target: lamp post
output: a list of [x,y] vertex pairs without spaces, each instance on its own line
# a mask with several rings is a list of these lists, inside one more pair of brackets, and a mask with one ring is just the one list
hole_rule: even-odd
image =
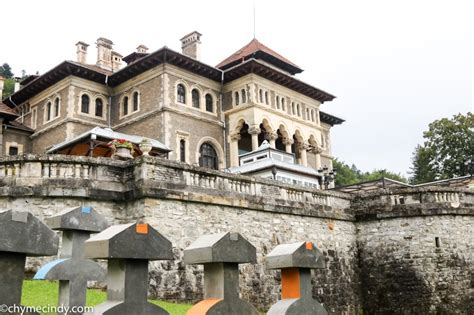
[[322,175],[323,179],[322,180],[322,184],[324,184],[325,189],[329,189],[330,184],[335,180],[335,177],[337,173],[335,169],[329,170],[330,169],[326,166],[323,166],[325,167],[319,169],[318,172]]

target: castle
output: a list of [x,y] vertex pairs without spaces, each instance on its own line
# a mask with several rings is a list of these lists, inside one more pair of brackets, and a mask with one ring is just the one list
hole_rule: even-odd
[[[332,170],[330,128],[344,120],[319,110],[321,103],[335,99],[333,95],[299,80],[294,76],[304,70],[255,39],[214,67],[200,62],[201,33],[193,32],[181,38],[182,54],[165,47],[150,54],[144,45],[137,46],[137,51],[124,57],[113,49],[113,42],[105,38],[97,38],[97,60],[95,64],[87,64],[88,44],[80,41],[76,44],[77,60],[64,62],[40,76],[29,76],[21,82],[19,90],[3,101],[2,110],[4,122],[2,145],[3,154],[12,155],[24,153],[56,153],[76,155],[107,156],[107,152],[99,149],[90,151],[88,146],[65,149],[52,146],[63,143],[67,144],[95,127],[108,128],[120,133],[147,137],[161,142],[170,159],[215,169],[257,173],[263,169],[238,169],[243,163],[238,156],[257,150],[266,140],[272,150],[290,154],[273,155],[275,163],[268,163],[263,168],[278,170],[278,179],[301,184],[322,186],[322,169]],[[260,176],[273,177],[269,172]]]
[[[264,269],[263,259],[277,244],[311,240],[324,255],[327,268],[313,272],[313,294],[331,314],[472,314],[474,309],[474,250],[474,192],[460,187],[444,186],[401,186],[393,182],[371,183],[338,191],[320,189],[321,181],[314,185],[304,183],[307,169],[331,168],[330,128],[343,120],[319,111],[319,104],[334,97],[293,77],[301,69],[255,40],[215,68],[198,62],[200,33],[193,33],[183,38],[183,54],[164,48],[149,54],[144,46],[125,58],[112,50],[112,42],[102,38],[97,41],[99,62],[94,65],[85,64],[87,44],[78,42],[78,61],[67,61],[39,77],[31,77],[22,82],[23,87],[4,101],[0,111],[2,122],[0,169],[0,208],[31,212],[43,220],[67,208],[90,205],[114,224],[146,222],[173,242],[173,261],[150,263],[148,295],[162,299],[194,302],[203,298],[202,269],[183,265],[183,250],[201,235],[232,231],[242,233],[257,249],[257,263],[241,265],[240,289],[241,297],[263,311],[278,300],[280,272]],[[154,141],[152,153],[166,158],[143,156],[124,161],[109,158],[111,153],[98,142],[118,134],[128,136],[132,142],[146,136]],[[44,261],[34,259],[27,262],[27,271],[37,271]],[[278,168],[274,178],[254,165]],[[247,170],[264,176],[243,176]],[[120,69],[121,59],[129,64]],[[279,176],[293,179],[275,181]],[[273,164],[263,163],[270,157]]]

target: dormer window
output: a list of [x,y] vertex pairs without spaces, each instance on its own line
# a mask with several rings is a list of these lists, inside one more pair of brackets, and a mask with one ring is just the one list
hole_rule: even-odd
[[186,92],[185,88],[183,84],[178,84],[177,87],[177,101],[184,104],[186,103],[186,95],[185,97]]
[[83,94],[81,98],[81,112],[84,113],[88,114],[89,112],[90,99],[88,95],[84,94]]

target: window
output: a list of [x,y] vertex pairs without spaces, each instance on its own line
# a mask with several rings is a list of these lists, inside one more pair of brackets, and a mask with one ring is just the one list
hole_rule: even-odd
[[48,102],[46,106],[46,121],[52,120],[51,119],[51,109],[52,105],[51,102]]
[[205,100],[206,102],[206,111],[211,112],[215,111],[213,109],[213,99],[211,95],[210,94],[206,94]]
[[259,99],[260,103],[263,103],[263,92],[260,88],[259,93]]
[[301,115],[300,108],[300,104],[298,104],[296,105],[297,111],[297,116],[300,117]]
[[177,89],[177,101],[181,103],[185,104],[186,100],[185,93],[186,93],[185,88],[183,84],[178,84]]
[[88,95],[84,94],[81,98],[81,112],[84,113],[88,114],[89,113],[89,109],[90,99]]
[[246,93],[245,89],[242,89],[241,91],[242,99],[242,103],[246,103],[247,101]]
[[12,156],[13,155],[18,155],[19,152],[18,147],[14,146],[10,146],[8,151],[8,155]]
[[139,94],[137,91],[133,93],[133,112],[138,111],[139,107]]
[[186,141],[183,139],[181,139],[179,143],[180,147],[180,161],[182,162],[186,162]]
[[205,143],[201,145],[200,150],[200,155],[199,164],[200,166],[209,168],[214,169],[218,169],[218,161],[217,154],[214,148],[211,144],[207,143]]
[[314,122],[315,121],[314,110],[311,110],[311,120]]
[[193,89],[192,92],[192,106],[195,108],[200,108],[200,95],[198,90],[197,89]]
[[36,129],[37,121],[37,108],[35,108],[32,110],[31,127],[32,129]]
[[265,91],[265,102],[268,106],[269,102],[268,91]]
[[276,105],[277,109],[280,109],[280,98],[278,95],[276,98]]
[[128,96],[126,96],[123,98],[122,109],[122,116],[128,115],[128,103],[129,101]]
[[291,104],[291,114],[294,115],[295,113],[295,104],[293,101]]
[[238,105],[239,105],[239,94],[237,91],[234,93],[235,97],[235,104]]
[[95,103],[95,116],[99,117],[103,117],[103,100],[100,98],[96,98]]
[[60,101],[59,97],[56,97],[55,101],[54,102],[54,117],[58,117],[60,113],[59,112]]
[[282,98],[281,101],[282,110],[285,111],[286,111],[285,100],[286,99]]

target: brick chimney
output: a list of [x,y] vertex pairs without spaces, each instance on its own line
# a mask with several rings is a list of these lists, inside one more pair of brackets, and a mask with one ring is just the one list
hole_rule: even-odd
[[112,71],[114,71],[114,72],[120,69],[122,62],[122,60],[123,56],[117,52],[116,51],[112,51]]
[[87,62],[87,49],[89,45],[87,43],[80,41],[76,43],[77,52],[76,50],[77,58],[77,62],[78,62],[82,64],[86,64]]
[[148,49],[149,48],[142,44],[140,45],[136,48],[137,53],[147,53]]
[[196,31],[193,32],[181,38],[182,48],[182,53],[187,56],[191,57],[195,59],[200,60],[200,45],[201,43],[200,38],[202,34]]
[[2,101],[3,97],[4,80],[4,77],[2,76],[0,76],[0,102]]
[[96,43],[97,47],[97,66],[107,70],[111,70],[113,69],[112,62],[112,52],[113,42],[110,40],[102,37],[97,39]]

